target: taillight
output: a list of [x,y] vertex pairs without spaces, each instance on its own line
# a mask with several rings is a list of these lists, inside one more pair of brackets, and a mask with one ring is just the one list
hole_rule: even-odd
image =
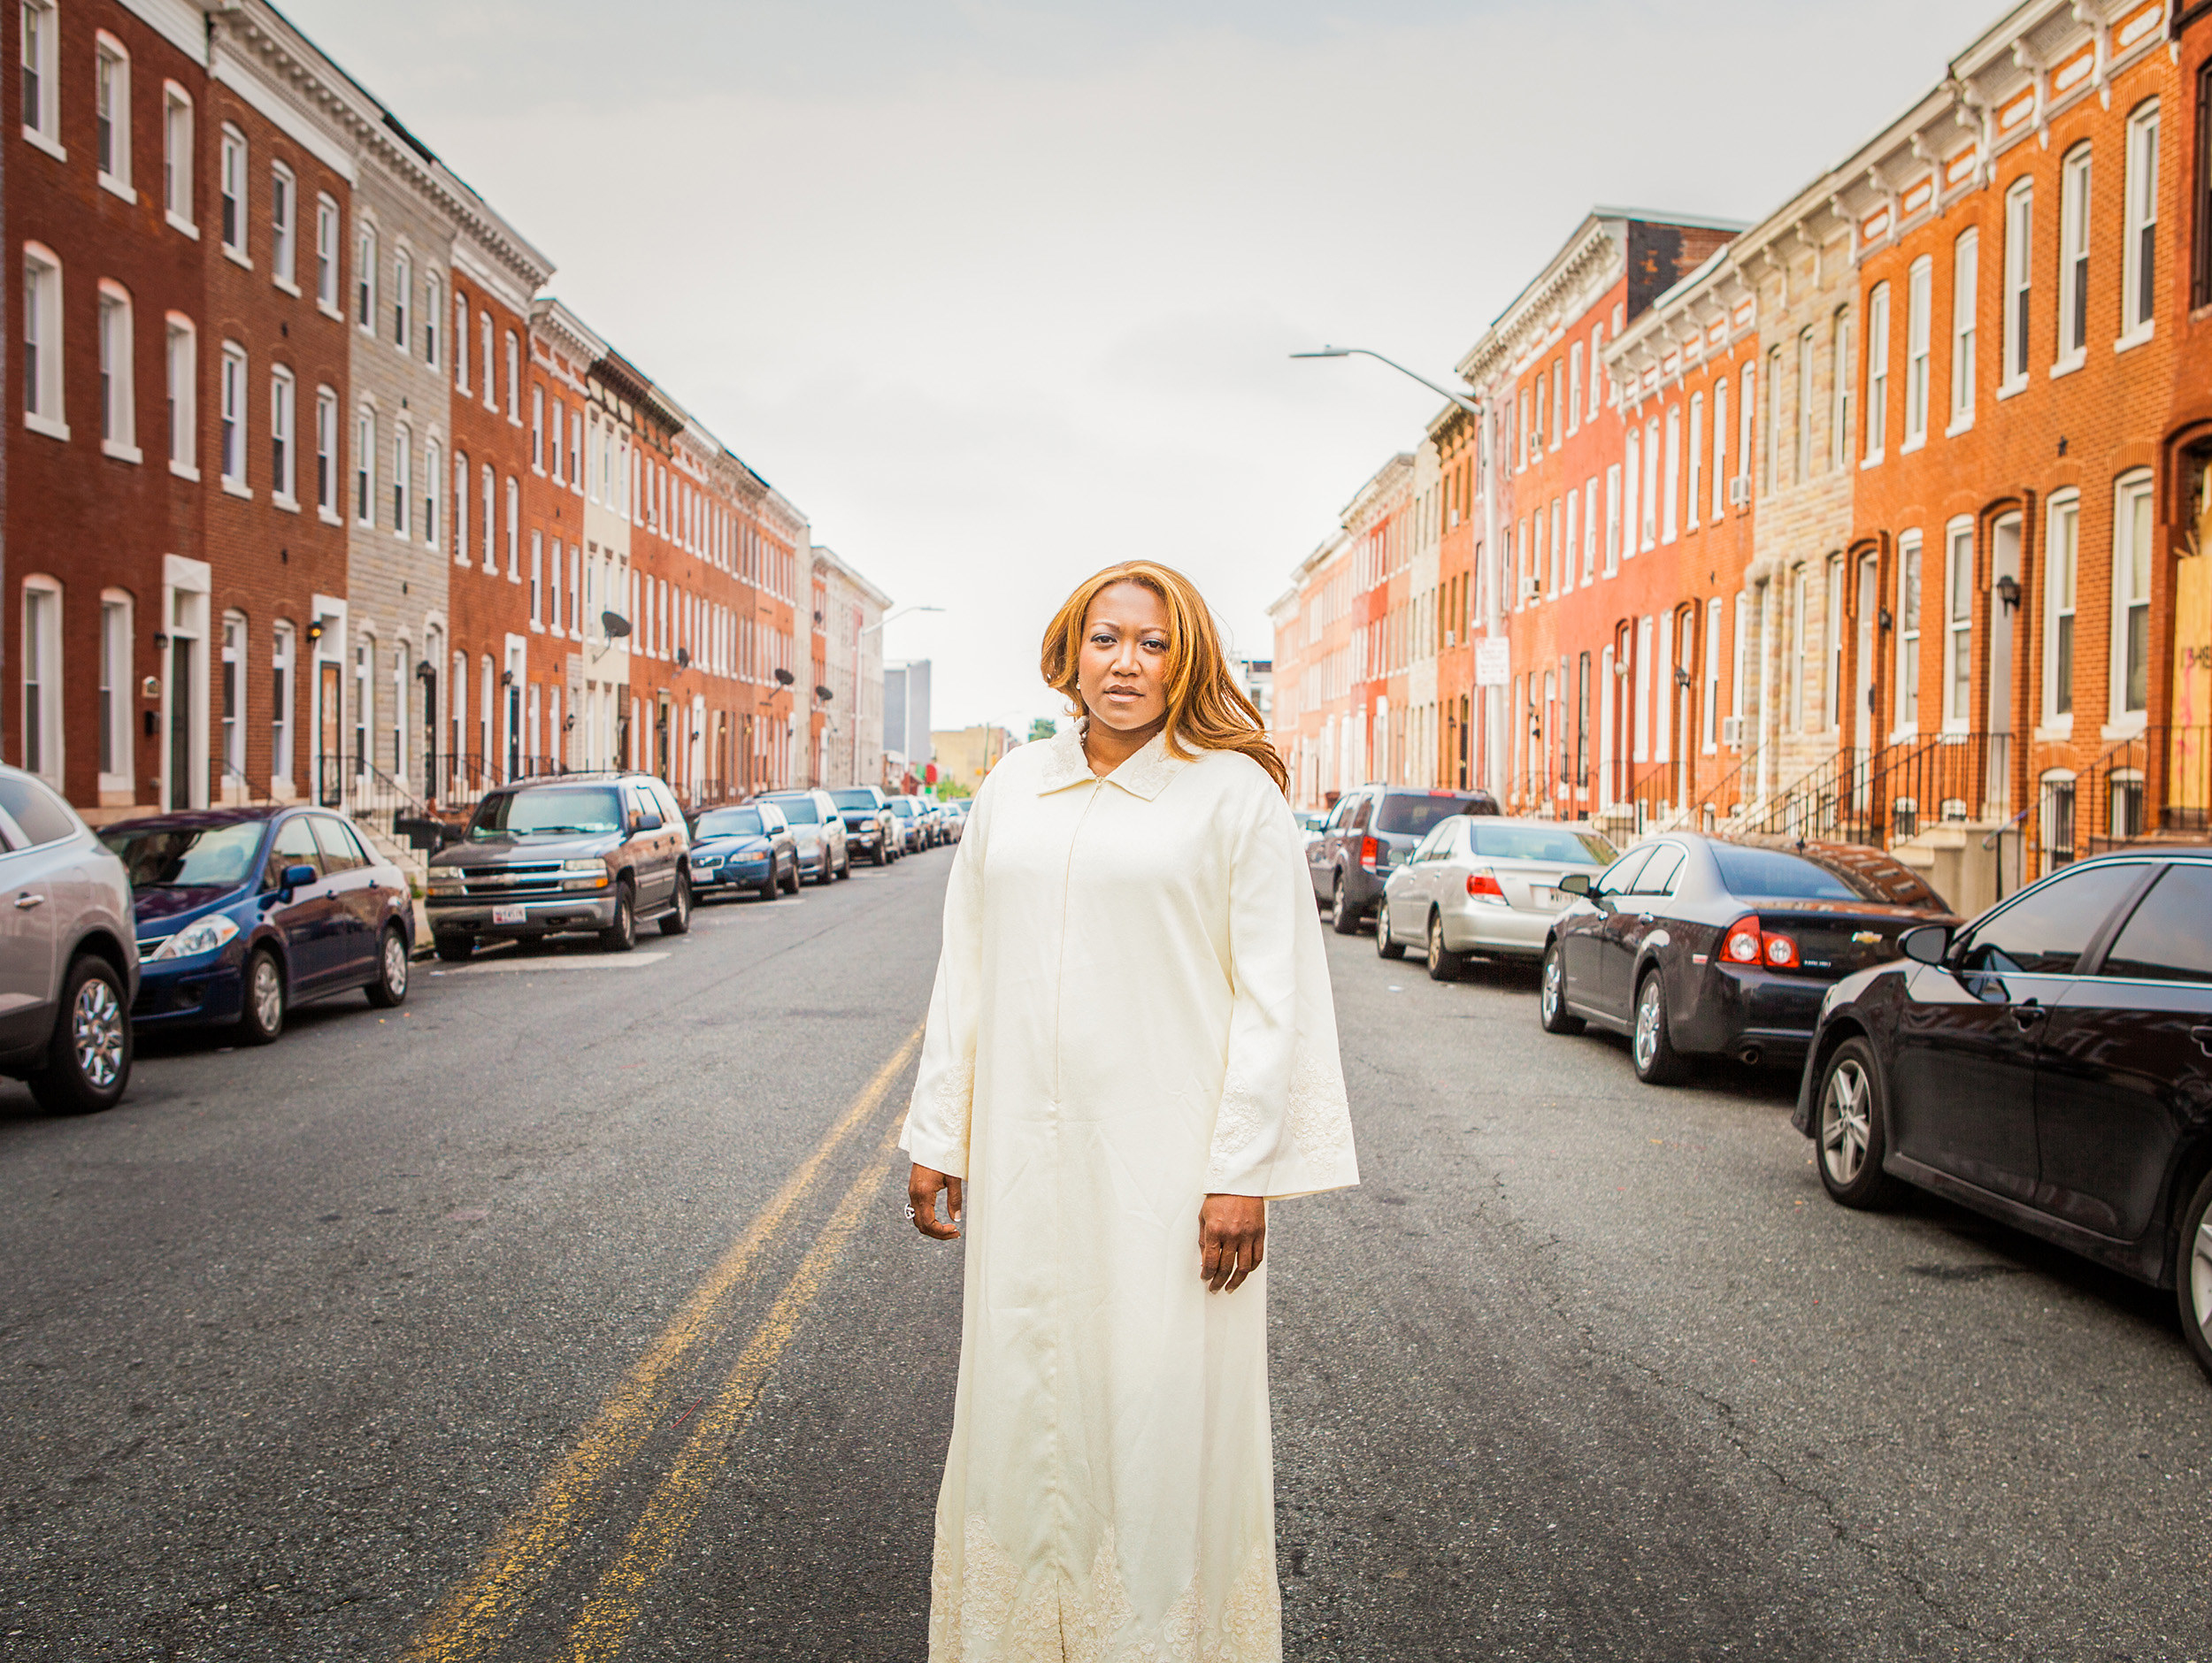
[[1732,926],[1724,939],[1720,955],[1726,962],[1746,965],[1763,964],[1770,968],[1797,969],[1801,962],[1794,939],[1786,935],[1763,931],[1757,916],[1747,916]]
[[1371,871],[1376,870],[1378,859],[1378,842],[1372,836],[1364,836],[1362,840],[1360,863],[1366,870]]
[[1470,873],[1465,881],[1466,891],[1471,898],[1495,904],[1506,905],[1506,897],[1499,882],[1491,870],[1486,867],[1479,867]]

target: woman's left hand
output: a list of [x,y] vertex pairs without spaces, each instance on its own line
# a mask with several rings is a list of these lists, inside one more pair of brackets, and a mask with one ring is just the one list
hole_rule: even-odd
[[1262,1198],[1223,1193],[1210,1194],[1202,1204],[1201,1216],[1202,1275],[1210,1291],[1236,1291],[1263,1261],[1266,1228],[1266,1205]]

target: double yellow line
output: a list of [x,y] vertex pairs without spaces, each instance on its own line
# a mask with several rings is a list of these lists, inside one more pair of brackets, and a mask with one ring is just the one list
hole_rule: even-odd
[[[560,1568],[582,1527],[593,1521],[591,1501],[636,1455],[662,1422],[672,1377],[719,1331],[721,1306],[805,1198],[839,1148],[874,1113],[920,1043],[916,1027],[704,1280],[589,1421],[575,1445],[502,1531],[475,1572],[446,1595],[401,1656],[402,1663],[468,1663],[494,1658],[520,1617]],[[580,1663],[615,1657],[642,1611],[644,1599],[699,1512],[728,1439],[742,1426],[768,1374],[860,1224],[892,1163],[898,1127],[895,1121],[744,1348],[710,1404],[702,1405],[686,1440],[611,1567],[604,1573],[556,1655]]]

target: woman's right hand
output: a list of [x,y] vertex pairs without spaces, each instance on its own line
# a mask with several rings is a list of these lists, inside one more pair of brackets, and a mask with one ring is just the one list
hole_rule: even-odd
[[[909,1212],[918,1231],[934,1240],[957,1239],[963,1210],[963,1180],[917,1163],[910,1168],[909,1188]],[[941,1193],[946,1197],[949,1222],[939,1217],[938,1197]]]

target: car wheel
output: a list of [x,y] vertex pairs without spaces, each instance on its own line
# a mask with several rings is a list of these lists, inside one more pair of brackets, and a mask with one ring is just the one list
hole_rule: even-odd
[[1836,1202],[1853,1208],[1871,1209],[1893,1204],[1903,1195],[1905,1186],[1883,1170],[1887,1138],[1886,1092],[1876,1054],[1867,1039],[1852,1037],[1837,1046],[1823,1068],[1816,1117],[1816,1160],[1824,1187]]
[[1332,929],[1339,935],[1350,935],[1356,932],[1359,922],[1358,911],[1350,902],[1346,883],[1340,876],[1333,888],[1331,908]]
[[273,952],[261,947],[250,954],[242,974],[243,993],[239,1027],[239,1042],[252,1046],[273,1043],[281,1033],[288,1015],[288,992],[282,967]]
[[615,953],[624,953],[634,949],[636,940],[636,923],[634,914],[634,886],[631,879],[624,877],[618,880],[616,898],[616,916],[612,924],[598,933],[602,950]]
[[764,901],[772,901],[776,900],[781,888],[781,865],[772,853],[770,871],[757,890],[758,898]]
[[1379,958],[1387,960],[1402,960],[1407,947],[1394,939],[1391,929],[1390,908],[1386,898],[1378,906],[1375,931],[1376,951]]
[[36,1102],[50,1115],[80,1115],[106,1109],[120,1100],[127,1085],[133,1058],[132,1033],[119,974],[104,960],[88,954],[73,962],[64,982],[47,1065],[27,1081]]
[[393,1008],[403,1002],[408,990],[409,972],[409,954],[403,934],[396,923],[386,925],[380,945],[376,977],[365,988],[369,1002],[379,1008]]
[[472,936],[452,933],[434,935],[434,949],[437,957],[442,962],[466,962],[472,957],[474,950],[474,939]]
[[839,880],[849,880],[852,874],[852,864],[849,850],[841,860],[837,874]]
[[817,886],[826,887],[833,881],[833,871],[831,859],[826,846],[820,856],[816,878]]
[[795,897],[801,893],[803,875],[798,858],[795,854],[783,880],[787,893]]
[[2199,1184],[2181,1215],[2176,1237],[2174,1275],[2181,1326],[2196,1359],[2208,1374],[2212,1374],[2212,1173]]
[[1632,1039],[1632,1057],[1638,1078],[1646,1084],[1664,1085],[1679,1082],[1685,1071],[1682,1060],[1672,1046],[1666,1016],[1663,978],[1655,968],[1648,971],[1639,985]]
[[1425,958],[1427,971],[1432,979],[1440,982],[1454,979],[1459,973],[1463,962],[1463,954],[1446,948],[1440,913],[1432,911],[1427,925]]
[[1568,1012],[1564,1005],[1563,952],[1556,939],[1547,946],[1542,961],[1540,1006],[1541,1026],[1546,1032],[1556,1035],[1576,1035],[1586,1031],[1585,1020]]
[[687,934],[690,927],[693,905],[693,899],[687,877],[680,873],[677,878],[671,909],[660,917],[658,923],[661,934],[672,937]]
[[872,860],[875,866],[880,869],[887,863],[887,856],[882,843],[879,841],[873,852]]

